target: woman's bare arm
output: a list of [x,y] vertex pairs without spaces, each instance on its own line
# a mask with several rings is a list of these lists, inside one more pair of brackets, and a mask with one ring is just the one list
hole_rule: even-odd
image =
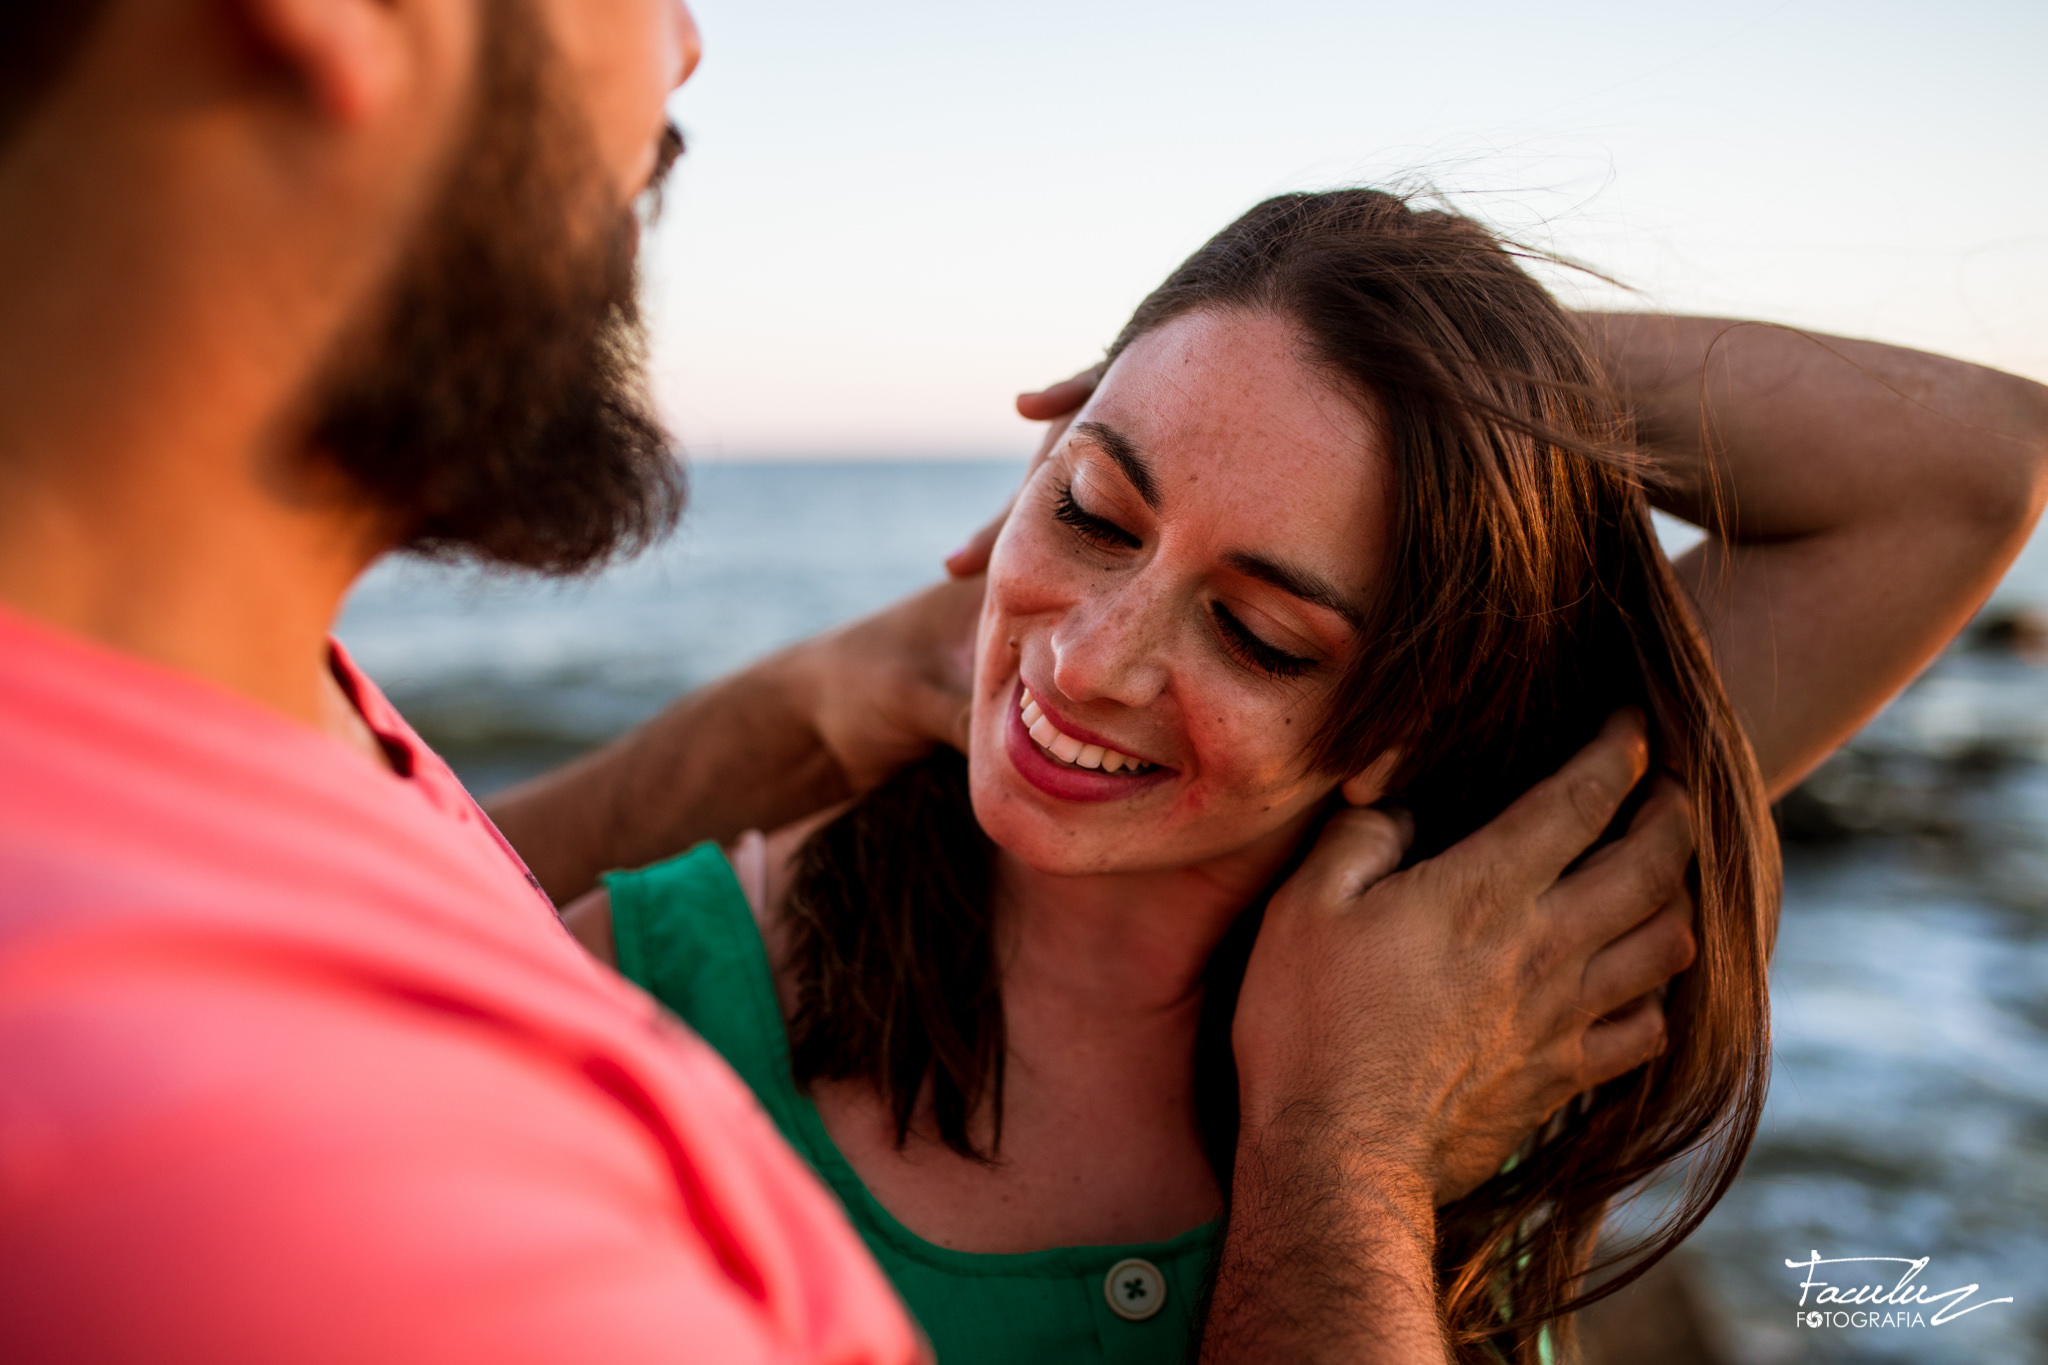
[[2048,493],[2048,388],[2008,374],[1921,352],[1756,323],[1643,314],[1587,314],[1588,332],[1672,481],[1652,497],[1663,509],[1716,532],[1675,565],[1697,601],[1720,670],[1773,794],[1790,787],[1909,681],[1970,618],[2023,545]]

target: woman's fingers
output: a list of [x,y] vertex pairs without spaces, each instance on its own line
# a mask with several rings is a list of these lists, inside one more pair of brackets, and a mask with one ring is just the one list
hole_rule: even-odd
[[1606,1019],[1618,1015],[1625,1007],[1657,988],[1691,965],[1697,952],[1693,929],[1694,907],[1690,892],[1683,892],[1653,916],[1596,953],[1586,965],[1579,1006],[1585,1015]]

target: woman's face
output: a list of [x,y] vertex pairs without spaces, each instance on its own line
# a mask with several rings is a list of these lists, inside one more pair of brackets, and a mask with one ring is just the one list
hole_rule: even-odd
[[1340,776],[1310,771],[1307,752],[1337,682],[1360,646],[1359,633],[1382,573],[1389,523],[1389,466],[1377,428],[1357,400],[1299,357],[1294,326],[1273,314],[1199,311],[1143,335],[1120,356],[1057,450],[1028,480],[994,552],[978,642],[969,773],[977,819],[998,844],[1040,871],[1071,874],[1157,870],[1236,861],[1262,877],[1285,854]]

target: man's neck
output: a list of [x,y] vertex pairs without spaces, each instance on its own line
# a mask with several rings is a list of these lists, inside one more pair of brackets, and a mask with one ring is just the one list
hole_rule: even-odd
[[[326,637],[350,584],[384,547],[376,527],[293,446],[311,380],[388,273],[440,163],[438,142],[408,160],[403,119],[389,120],[391,143],[341,136],[266,65],[236,18],[198,6],[126,6],[112,11],[68,80],[0,150],[0,502],[0,602],[85,639],[196,675],[361,748],[360,719],[338,713]],[[390,164],[389,194],[362,193],[362,168]]]
[[281,498],[256,479],[205,479],[224,462],[198,459],[188,464],[157,459],[0,460],[0,600],[32,618],[106,646],[198,676],[327,733],[381,761],[381,750],[329,670],[328,636],[347,589],[380,549],[368,519],[335,501]]

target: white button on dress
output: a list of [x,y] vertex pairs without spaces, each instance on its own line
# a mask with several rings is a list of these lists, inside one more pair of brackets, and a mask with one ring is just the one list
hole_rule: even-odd
[[1166,1283],[1162,1274],[1151,1262],[1138,1258],[1129,1258],[1118,1263],[1109,1270],[1104,1283],[1104,1293],[1110,1308],[1125,1320],[1140,1321],[1151,1318],[1163,1308],[1166,1297]]

